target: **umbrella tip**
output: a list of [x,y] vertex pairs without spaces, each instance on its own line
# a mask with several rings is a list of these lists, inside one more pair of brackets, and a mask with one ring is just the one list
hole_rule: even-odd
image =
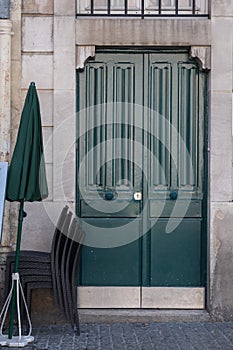
[[30,85],[31,86],[35,86],[35,82],[31,82]]

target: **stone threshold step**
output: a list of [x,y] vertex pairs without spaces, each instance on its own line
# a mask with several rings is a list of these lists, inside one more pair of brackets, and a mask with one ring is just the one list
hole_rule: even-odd
[[141,309],[79,309],[80,321],[83,323],[96,323],[137,322],[143,323],[162,322],[210,322],[211,318],[209,314],[206,310],[175,310]]

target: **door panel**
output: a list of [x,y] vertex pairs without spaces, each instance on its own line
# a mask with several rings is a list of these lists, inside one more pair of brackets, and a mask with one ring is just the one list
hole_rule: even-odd
[[86,217],[106,216],[133,217],[139,213],[140,205],[134,202],[134,192],[141,187],[142,176],[140,167],[142,160],[140,150],[133,141],[136,134],[139,143],[142,139],[142,129],[137,131],[134,125],[135,113],[135,101],[141,106],[143,102],[142,91],[142,65],[143,59],[142,55],[134,56],[106,54],[107,55],[98,54],[96,61],[87,64],[85,72],[78,75],[78,82],[80,95],[78,109],[80,111],[78,125],[78,154],[79,170],[78,179],[80,192],[81,205],[79,206],[80,214]]
[[140,231],[140,223],[141,201],[135,201],[134,192],[141,189],[142,176],[141,169],[142,155],[139,148],[133,142],[136,134],[139,143],[142,139],[142,129],[136,130],[134,122],[135,116],[135,101],[141,105],[143,101],[142,92],[142,71],[143,55],[97,54],[94,62],[87,63],[85,72],[78,75],[78,82],[80,94],[79,105],[78,144],[79,174],[78,180],[79,184],[79,200],[78,204],[79,216],[85,220],[83,226],[88,235],[87,241],[91,247],[84,247],[82,260],[81,285],[86,286],[139,286],[141,282],[141,255],[139,235]]
[[149,263],[149,286],[192,286],[192,287],[201,285],[201,270],[200,266],[201,256],[201,219],[184,219],[172,233],[166,233],[167,219],[159,219],[150,231],[148,242],[149,248],[148,265]]
[[148,201],[149,205],[148,218],[158,218],[155,220],[148,220],[150,229],[143,238],[144,272],[143,284],[150,286],[201,286],[202,280],[202,264],[201,249],[203,229],[202,215],[203,209],[203,165],[204,143],[203,131],[204,125],[204,107],[203,98],[205,77],[194,62],[188,62],[186,55],[165,55],[151,54],[149,58],[148,99],[150,107],[148,116],[151,131],[148,135],[149,164],[151,177],[148,188]]
[[170,172],[171,162],[170,151],[169,147],[171,140],[171,132],[168,126],[171,120],[172,92],[172,67],[170,63],[164,62],[154,62],[149,59],[149,74],[148,78],[149,84],[147,91],[148,91],[148,113],[149,125],[148,129],[150,133],[148,143],[148,148],[153,156],[150,163],[150,188],[159,191],[167,191],[170,186],[171,180],[171,176]]
[[[201,200],[191,200],[191,201],[187,203],[188,202],[184,199],[180,199],[178,202],[174,200],[168,199],[165,200],[167,201],[157,200],[150,201],[149,214],[149,215],[152,219],[152,217],[159,218],[159,217],[168,218],[172,216],[172,218],[178,218],[182,217],[187,218],[187,217],[192,218],[201,218],[202,216],[202,205],[203,205]],[[176,205],[176,209],[174,211],[174,209]],[[185,212],[184,210],[185,207]]]
[[80,206],[81,205],[80,211],[81,217],[85,218],[92,217],[100,218],[103,217],[107,217],[111,218],[116,217],[123,217],[134,218],[139,216],[141,211],[141,203],[139,202],[133,202],[127,203],[127,204],[125,209],[125,201],[120,200],[113,202],[107,202],[106,205],[106,210],[104,210],[103,209],[104,205],[102,203],[101,208],[102,210],[101,210],[94,209],[99,207],[99,200],[97,199],[93,199],[93,200],[88,202],[88,201],[81,200]]
[[[117,236],[121,241],[123,233],[122,232],[122,228],[130,222],[126,219],[111,220],[107,219],[97,221],[88,219],[83,226],[85,231],[101,239],[103,246],[105,241],[106,248],[87,247],[83,248],[81,281],[83,286],[140,286],[141,282],[141,262],[140,258],[141,244],[139,239],[135,240],[131,243],[121,246],[113,248],[111,246],[111,242],[117,242]],[[139,233],[139,221],[135,220],[132,229]],[[92,225],[93,231],[88,227],[87,229],[87,224]],[[114,234],[115,238],[111,237],[111,234]],[[107,231],[106,234],[103,229]],[[104,238],[103,235],[107,235]]]
[[[202,199],[203,165],[203,161],[204,139],[203,135],[204,123],[204,103],[203,99],[205,79],[205,75],[199,71],[198,66],[194,63],[185,63],[181,61],[188,58],[184,56],[172,55],[166,55],[166,58],[171,64],[164,62],[165,57],[153,54],[149,58],[148,96],[150,133],[148,137],[148,148],[152,156],[149,164],[151,169],[150,174],[151,174],[149,194],[149,198],[160,198],[164,190],[168,196],[171,190],[179,190],[179,197],[183,199],[189,195],[193,199]],[[153,160],[156,160],[158,164],[154,164]]]

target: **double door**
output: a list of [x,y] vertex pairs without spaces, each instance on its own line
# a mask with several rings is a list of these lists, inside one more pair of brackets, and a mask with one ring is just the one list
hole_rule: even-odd
[[190,61],[186,52],[162,52],[122,51],[96,52],[95,59],[87,63],[84,71],[77,74],[77,212],[86,233],[85,246],[83,250],[78,291],[79,307],[173,308],[204,308],[205,263],[205,198],[204,125],[205,103],[205,74],[201,72],[195,61]]

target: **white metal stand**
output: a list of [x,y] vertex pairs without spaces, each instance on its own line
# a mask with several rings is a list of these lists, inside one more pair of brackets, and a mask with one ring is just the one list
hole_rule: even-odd
[[[0,319],[2,320],[0,328],[0,345],[2,346],[15,347],[23,347],[34,341],[34,337],[30,335],[32,331],[32,326],[26,302],[21,283],[20,284],[19,273],[13,273],[12,276],[12,285],[8,296],[0,314]],[[8,335],[4,335],[3,332],[3,328],[9,308],[11,304],[12,296],[13,296],[14,284],[16,281],[16,302],[17,306],[18,328],[18,336],[12,336],[12,339],[9,339]],[[27,316],[29,327],[29,331],[28,335],[24,336],[22,335],[21,322],[20,310],[20,306],[19,297],[21,291],[23,301],[25,308]]]

